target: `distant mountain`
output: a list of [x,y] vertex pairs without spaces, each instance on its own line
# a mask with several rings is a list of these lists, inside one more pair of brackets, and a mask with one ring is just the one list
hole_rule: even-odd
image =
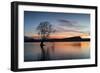
[[[52,39],[54,38],[50,39],[46,39],[43,41],[50,42],[68,42],[81,41],[90,41],[90,38],[81,38],[80,36],[76,36],[74,37],[65,38],[59,39]],[[25,35],[24,40],[26,42],[40,42],[42,40],[40,39],[34,39],[30,37],[26,37]]]
[[64,38],[59,40],[68,41],[90,41],[90,38],[82,38],[79,36],[74,36],[76,37]]
[[24,41],[27,42],[31,42],[35,40],[31,37],[24,36]]

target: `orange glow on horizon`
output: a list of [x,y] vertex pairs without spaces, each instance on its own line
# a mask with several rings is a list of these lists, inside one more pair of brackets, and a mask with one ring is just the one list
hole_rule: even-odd
[[[90,38],[90,35],[85,33],[81,33],[69,32],[65,33],[67,32],[64,32],[60,33],[55,33],[50,35],[49,38],[56,38],[60,39],[63,38],[67,38],[71,37],[80,36],[82,38]],[[39,34],[35,34],[34,33],[33,38],[41,38],[37,35]]]
[[80,35],[82,38],[90,38],[90,35],[88,34],[84,34]]

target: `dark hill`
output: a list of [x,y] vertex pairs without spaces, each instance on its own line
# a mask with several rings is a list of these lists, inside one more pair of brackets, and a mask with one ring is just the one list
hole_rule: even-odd
[[[49,42],[77,42],[78,41],[80,42],[83,41],[81,42],[86,41],[90,41],[90,39],[88,38],[81,38],[80,36],[76,36],[74,37],[67,38],[59,39],[45,39],[42,41]],[[30,38],[25,36],[24,39],[25,42],[41,42],[41,39],[36,39]]]

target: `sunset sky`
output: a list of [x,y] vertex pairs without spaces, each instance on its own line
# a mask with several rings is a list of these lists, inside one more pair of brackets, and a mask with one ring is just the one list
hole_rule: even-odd
[[47,21],[51,23],[53,27],[56,31],[56,32],[51,34],[50,37],[51,38],[64,38],[77,36],[81,36],[83,38],[89,38],[90,36],[90,14],[86,14],[72,13],[64,13],[48,12],[44,12],[24,11],[24,36],[27,36],[36,38],[38,37],[36,27],[37,29],[37,27],[40,23],[41,22]]

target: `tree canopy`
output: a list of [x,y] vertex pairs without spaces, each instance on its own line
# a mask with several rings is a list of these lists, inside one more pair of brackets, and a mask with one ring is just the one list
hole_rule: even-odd
[[56,31],[54,30],[51,23],[47,21],[43,21],[45,22],[39,22],[41,23],[37,26],[36,30],[37,28],[38,34],[41,38],[42,39],[47,39],[50,35],[52,33]]

